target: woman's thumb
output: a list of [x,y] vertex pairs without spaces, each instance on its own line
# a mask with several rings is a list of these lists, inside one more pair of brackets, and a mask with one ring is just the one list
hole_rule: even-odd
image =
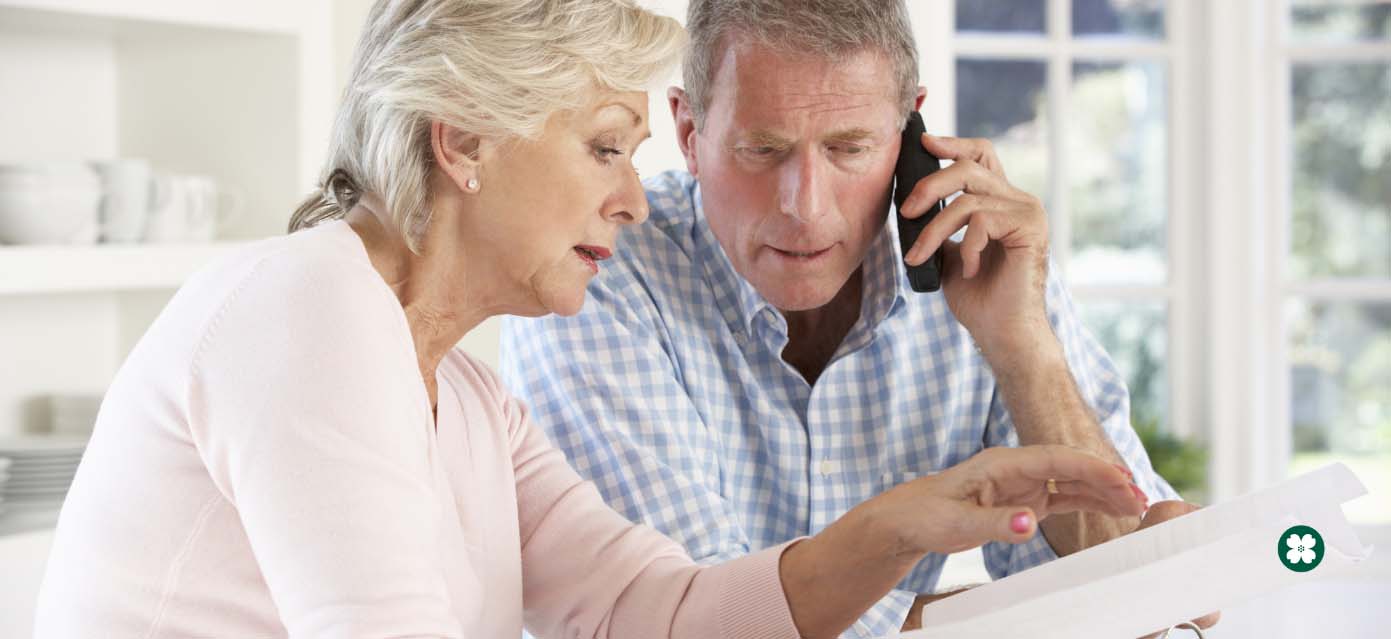
[[1028,507],[1011,506],[1011,507],[980,508],[975,511],[978,518],[978,529],[993,541],[1012,543],[1022,543],[1032,538],[1037,530],[1037,520],[1034,512]]

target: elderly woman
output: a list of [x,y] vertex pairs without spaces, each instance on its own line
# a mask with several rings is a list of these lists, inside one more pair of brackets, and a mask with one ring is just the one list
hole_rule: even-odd
[[[261,242],[191,278],[138,344],[109,389],[91,443],[62,514],[37,613],[38,636],[353,636],[518,637],[524,625],[543,637],[788,637],[838,634],[926,554],[1031,537],[1040,516],[1081,508],[1136,515],[1141,510],[1123,471],[1081,452],[1046,448],[991,451],[947,472],[894,488],[816,536],[716,566],[698,567],[666,537],[624,520],[569,468],[487,367],[452,348],[470,330],[492,314],[575,314],[621,227],[643,221],[648,209],[630,157],[647,134],[646,84],[674,58],[682,43],[680,26],[620,0],[389,0],[374,6],[335,127],[324,187],[295,214],[290,235]],[[841,548],[835,564],[808,567],[796,544]]]

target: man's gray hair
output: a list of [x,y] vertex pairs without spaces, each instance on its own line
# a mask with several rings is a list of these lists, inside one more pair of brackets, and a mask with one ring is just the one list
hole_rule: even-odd
[[690,39],[689,48],[683,64],[683,79],[697,127],[701,127],[711,99],[711,83],[726,49],[738,42],[750,42],[788,53],[814,55],[833,61],[865,50],[881,52],[892,66],[902,111],[905,118],[913,108],[917,92],[918,70],[916,45],[904,0],[690,0],[686,24]]

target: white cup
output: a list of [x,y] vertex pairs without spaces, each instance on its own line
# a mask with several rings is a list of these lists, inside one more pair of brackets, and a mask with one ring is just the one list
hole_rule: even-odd
[[242,199],[238,194],[218,187],[217,183],[210,178],[202,176],[160,175],[154,178],[155,194],[145,235],[147,241],[160,242],[210,241],[215,238],[219,224],[239,210]]
[[101,178],[104,192],[100,215],[103,242],[130,243],[139,241],[144,237],[151,204],[153,186],[149,162],[142,159],[123,158],[92,163]]

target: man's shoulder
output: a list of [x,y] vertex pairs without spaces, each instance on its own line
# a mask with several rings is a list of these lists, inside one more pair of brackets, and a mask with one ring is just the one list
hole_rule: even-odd
[[620,246],[627,249],[626,259],[646,262],[679,256],[689,257],[693,249],[693,232],[696,219],[695,194],[695,178],[685,171],[672,170],[645,180],[643,184],[650,212],[647,222],[627,228],[621,235]]
[[649,219],[644,223],[625,228],[618,238],[613,257],[603,264],[603,269],[589,286],[601,306],[611,297],[630,304],[634,295],[651,298],[663,298],[676,291],[685,296],[700,277],[694,235],[696,219],[694,199],[694,178],[684,171],[668,171],[645,181],[644,185],[650,209]]

